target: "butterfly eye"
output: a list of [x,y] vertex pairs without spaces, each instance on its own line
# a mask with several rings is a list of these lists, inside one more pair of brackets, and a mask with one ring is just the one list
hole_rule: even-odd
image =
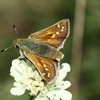
[[19,49],[19,45],[16,44],[15,47]]

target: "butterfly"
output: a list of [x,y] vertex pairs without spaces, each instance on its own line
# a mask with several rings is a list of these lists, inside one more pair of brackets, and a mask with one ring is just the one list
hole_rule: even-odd
[[66,40],[69,35],[70,29],[70,23],[68,19],[64,19],[60,21],[49,27],[39,31],[31,34],[28,38],[24,39],[16,39],[13,44],[16,48],[20,49],[20,50],[24,56],[26,58],[33,64],[34,64],[37,69],[38,70],[40,74],[47,83],[53,82],[53,81],[55,78],[59,69],[59,64],[60,60],[65,56],[59,51],[62,47],[63,49],[64,44]]

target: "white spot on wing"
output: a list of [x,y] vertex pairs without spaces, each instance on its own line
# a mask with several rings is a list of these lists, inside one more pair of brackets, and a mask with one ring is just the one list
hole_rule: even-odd
[[59,32],[56,32],[56,34],[59,34]]
[[58,22],[58,28],[60,28],[60,24]]
[[43,73],[44,76],[47,74]]
[[64,31],[64,27],[62,27],[61,31]]
[[46,71],[48,71],[48,68],[45,68]]
[[55,34],[53,34],[52,37],[53,39],[55,36]]
[[50,77],[50,73],[48,73],[47,77]]
[[42,64],[44,65],[45,68],[46,66],[46,64]]

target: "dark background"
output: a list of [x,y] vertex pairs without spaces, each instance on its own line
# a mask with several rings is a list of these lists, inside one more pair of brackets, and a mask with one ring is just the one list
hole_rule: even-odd
[[[0,3],[0,48],[1,50],[5,48],[10,46],[16,38],[16,35],[14,30],[12,26],[14,24],[16,25],[18,32],[19,38],[27,38],[27,36],[36,31],[38,31],[51,25],[62,19],[66,19],[66,18],[70,20],[70,35],[65,44],[64,49],[60,50],[65,54],[65,58],[60,62],[66,62],[70,64],[72,70],[69,74],[67,78],[70,81],[72,81],[72,89],[70,86],[69,90],[73,95],[73,100],[100,100],[100,1],[98,0],[86,0],[86,2],[84,8],[83,5],[83,1],[85,1],[85,0],[80,0],[80,4],[78,6],[78,0],[8,0],[10,1],[5,0],[1,0]],[[12,96],[9,92],[13,85],[14,80],[13,79],[9,74],[11,65],[11,61],[19,56],[19,52],[16,48],[12,48],[7,51],[3,53],[0,54],[0,98],[2,98],[2,100],[28,100],[28,93],[24,94],[24,95],[19,97],[15,96]],[[82,18],[84,18],[83,23],[81,23],[77,28],[76,34],[75,31],[75,23],[76,23]],[[78,39],[78,41],[75,45],[73,42],[74,36],[76,36],[76,42]],[[76,50],[75,55],[72,54],[73,49]],[[85,8],[83,9],[85,9],[81,15],[81,9]],[[80,47],[79,51],[74,47]],[[78,10],[80,10],[80,14],[77,14]],[[76,12],[76,7],[79,7],[77,11]],[[81,32],[84,35],[80,36]],[[82,57],[79,60],[78,57]],[[82,26],[83,30],[80,28]],[[76,61],[76,65],[74,64]]]

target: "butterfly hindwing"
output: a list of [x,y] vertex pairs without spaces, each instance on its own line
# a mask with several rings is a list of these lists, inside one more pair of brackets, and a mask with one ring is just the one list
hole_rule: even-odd
[[51,82],[55,79],[56,73],[58,69],[58,61],[53,59],[50,59],[38,56],[39,55],[35,55],[31,53],[27,52],[24,51],[24,53],[25,57],[29,59],[35,66],[38,70],[41,75],[44,79],[45,80],[48,82]]

